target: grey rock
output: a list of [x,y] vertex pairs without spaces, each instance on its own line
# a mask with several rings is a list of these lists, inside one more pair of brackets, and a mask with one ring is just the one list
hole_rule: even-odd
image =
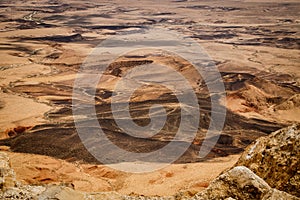
[[205,191],[197,194],[194,198],[195,200],[210,199],[224,199],[228,198],[239,199],[262,199],[265,194],[271,189],[269,185],[262,179],[256,175],[249,169],[243,166],[238,166],[227,172],[221,175],[214,180]]
[[289,194],[285,192],[280,191],[276,189],[273,189],[271,190],[264,196],[262,200],[297,200],[300,199],[296,197]]
[[253,144],[249,146],[241,156],[239,160],[236,165],[242,165],[247,167],[260,177],[264,179],[271,187],[279,190],[284,191],[290,194],[300,197],[300,129],[300,125],[293,125],[293,126],[279,130],[273,133],[268,136],[260,138]]

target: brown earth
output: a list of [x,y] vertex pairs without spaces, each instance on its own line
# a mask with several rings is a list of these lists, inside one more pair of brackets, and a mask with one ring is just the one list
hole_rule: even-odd
[[152,196],[156,195],[161,196],[173,195],[179,191],[193,194],[206,188],[213,179],[225,169],[229,169],[236,162],[239,157],[238,155],[233,155],[226,157],[216,158],[209,161],[189,164],[177,164],[171,165],[161,170],[144,174],[132,174],[114,170],[106,166],[100,165],[85,164],[76,162],[70,163],[66,161],[45,156],[19,153],[8,153],[12,169],[16,172],[16,180],[26,185],[51,184],[59,185],[63,183],[77,190],[86,192],[113,191],[126,195],[133,194]]

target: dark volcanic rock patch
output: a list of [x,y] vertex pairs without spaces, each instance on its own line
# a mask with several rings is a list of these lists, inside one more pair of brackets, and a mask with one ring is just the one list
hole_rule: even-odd
[[233,7],[215,7],[204,5],[196,5],[192,6],[188,6],[183,8],[193,9],[200,10],[205,10],[220,11],[228,12],[229,11],[234,11],[241,10],[241,8]]
[[87,28],[92,29],[109,30],[120,30],[132,28],[143,28],[143,26],[133,25],[99,25],[97,26],[88,26],[84,28]]
[[[172,140],[180,122],[180,109],[173,110],[168,110],[169,103],[176,103],[177,99],[171,95],[165,95],[161,98],[156,100],[151,100],[135,102],[130,103],[130,109],[133,119],[136,119],[138,124],[147,124],[150,120],[146,117],[149,111],[149,107],[154,104],[164,105],[169,113],[167,121],[163,129],[157,134],[151,138],[146,139],[136,138],[127,134],[119,128],[115,122],[111,112],[110,104],[103,103],[96,106],[97,117],[102,128],[110,140],[118,146],[131,152],[150,152],[156,149],[159,149],[166,145]],[[86,149],[83,145],[77,133],[73,123],[57,123],[40,126],[36,126],[31,130],[12,138],[0,142],[0,144],[10,146],[12,151],[47,155],[63,159],[72,160],[81,160],[86,162],[99,163]],[[224,132],[218,140],[217,144],[212,150],[206,158],[207,159],[220,156],[226,156],[232,154],[240,153],[246,146],[257,138],[281,128],[285,125],[257,119],[247,119],[228,110],[224,130]],[[199,102],[201,110],[200,124],[199,131],[193,143],[183,156],[176,161],[178,163],[187,163],[200,161],[197,155],[204,138],[205,134],[204,130],[208,128],[210,121],[210,100],[199,96]],[[72,88],[61,85],[49,86],[47,90],[46,85],[27,86],[17,86],[12,89],[16,92],[23,92],[34,97],[37,97],[45,94],[50,95],[55,95],[59,94],[70,98]],[[72,115],[71,106],[71,99],[67,100],[53,100],[52,103],[63,106],[61,109],[48,113],[47,116],[54,121],[62,117],[66,117]],[[100,100],[110,98],[112,92],[103,90],[97,90],[96,95]],[[83,121],[80,126],[86,127],[87,132],[97,132],[97,128],[87,127]],[[243,75],[242,81],[251,80],[252,76]],[[234,74],[230,74],[232,80],[235,76]],[[122,157],[118,161],[123,162]],[[224,75],[228,78],[228,73]],[[119,67],[124,65],[117,64]]]
[[80,34],[75,34],[67,36],[62,35],[48,36],[43,37],[39,37],[33,38],[35,37],[27,38],[20,38],[23,40],[37,40],[44,41],[61,42],[75,42],[84,40],[83,36]]
[[242,45],[263,46],[267,46],[280,48],[291,49],[300,49],[300,39],[298,38],[285,37],[281,38],[276,38],[271,37],[273,38],[258,38],[240,41],[238,42],[223,42],[227,44]]

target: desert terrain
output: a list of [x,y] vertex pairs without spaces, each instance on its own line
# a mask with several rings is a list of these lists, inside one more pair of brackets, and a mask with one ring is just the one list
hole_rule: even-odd
[[[167,196],[182,192],[192,195],[208,187],[209,183],[221,173],[235,164],[246,147],[257,139],[280,129],[300,122],[300,66],[299,62],[300,48],[300,21],[299,16],[300,2],[295,0],[280,1],[232,0],[221,1],[171,0],[156,1],[144,0],[131,2],[119,0],[114,1],[102,0],[83,1],[71,0],[12,1],[2,0],[0,6],[0,148],[7,153],[18,180],[24,184],[65,184],[79,191],[90,192],[103,192],[114,191],[126,195]],[[156,85],[150,85],[135,91],[130,101],[130,111],[138,126],[149,123],[149,108],[156,103],[164,106],[168,115],[166,123],[159,133],[150,138],[139,138],[129,135],[117,126],[110,106],[114,90],[114,86],[130,69],[147,64],[160,64],[169,66],[183,74],[189,81],[196,94],[201,112],[198,131],[189,148],[171,165],[158,171],[141,174],[134,174],[118,171],[103,165],[86,149],[77,133],[72,108],[73,85],[82,64],[95,47],[112,35],[141,30],[148,27],[158,27],[175,31],[196,41],[207,53],[214,62],[220,73],[226,92],[225,98],[219,100],[219,104],[226,109],[226,117],[223,129],[217,143],[205,158],[199,158],[198,153],[211,122],[211,96],[203,79],[186,60],[173,55],[148,51],[136,52],[121,56],[109,65],[103,76],[103,81],[97,85],[95,93],[95,108],[98,121],[108,138],[118,146],[130,152],[150,152],[163,147],[172,140],[180,122],[180,105],[170,90]],[[163,72],[150,72],[162,80],[167,75]],[[151,76],[148,70],[141,77]],[[124,162],[121,156],[117,162]]]

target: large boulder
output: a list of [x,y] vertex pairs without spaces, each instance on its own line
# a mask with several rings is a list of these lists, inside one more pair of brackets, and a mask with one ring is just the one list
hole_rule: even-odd
[[242,166],[238,166],[222,174],[218,177],[211,183],[207,189],[197,194],[193,199],[194,200],[220,199],[233,200],[245,200],[243,199],[252,200],[276,200],[282,199],[287,200],[294,200],[298,199],[298,198],[288,194],[287,193],[272,189],[264,180],[259,177],[246,167]]
[[294,195],[300,197],[300,125],[293,125],[293,126],[279,130],[265,137],[259,138],[256,142],[249,146],[241,156],[239,160],[236,164],[236,166],[242,165],[247,167],[251,170],[257,175],[265,180],[271,187]]

